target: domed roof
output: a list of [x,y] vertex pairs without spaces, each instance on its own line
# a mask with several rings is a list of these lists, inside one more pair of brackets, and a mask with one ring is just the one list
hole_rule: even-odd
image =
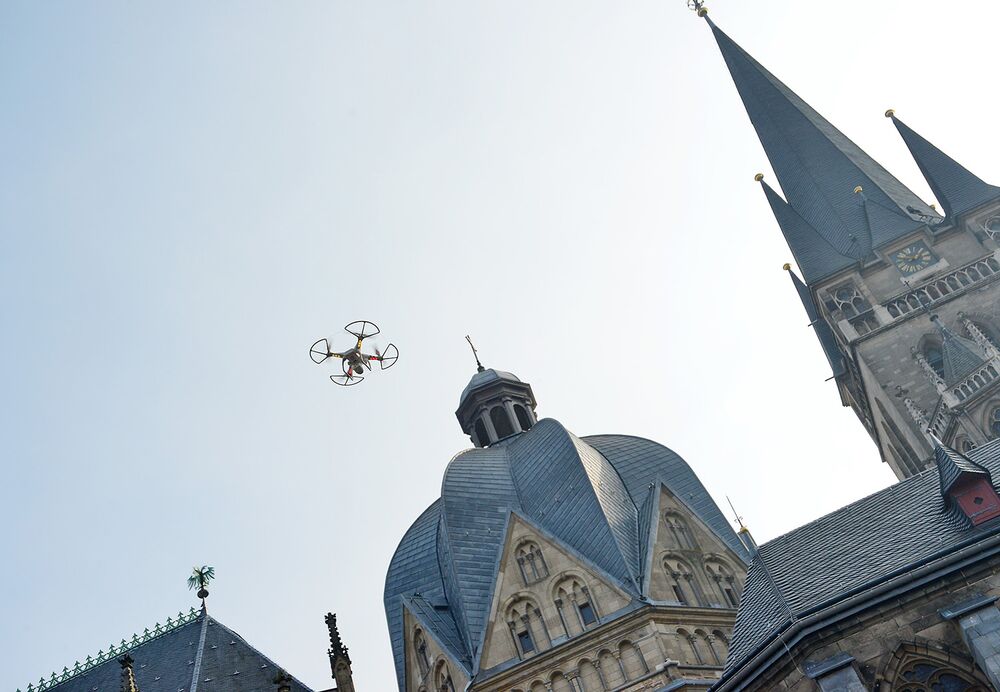
[[528,431],[503,444],[463,451],[450,462],[442,483],[441,495],[408,530],[393,556],[386,579],[384,601],[401,689],[404,673],[403,605],[420,614],[424,624],[471,676],[485,632],[508,520],[512,512],[531,522],[595,566],[632,598],[636,608],[644,597],[648,584],[646,555],[658,483],[662,483],[738,555],[746,559],[745,549],[695,474],[681,457],[655,442],[635,437],[612,435],[578,438],[553,419],[543,419]]
[[460,406],[473,391],[499,381],[506,381],[516,383],[521,383],[521,380],[516,376],[508,372],[490,368],[479,371],[472,377],[460,396]]

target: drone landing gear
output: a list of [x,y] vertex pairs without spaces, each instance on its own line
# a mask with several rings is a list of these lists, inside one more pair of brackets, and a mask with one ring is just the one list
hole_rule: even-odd
[[345,373],[343,374],[338,374],[330,375],[330,380],[336,384],[344,387],[356,385],[365,379],[363,376],[355,375]]

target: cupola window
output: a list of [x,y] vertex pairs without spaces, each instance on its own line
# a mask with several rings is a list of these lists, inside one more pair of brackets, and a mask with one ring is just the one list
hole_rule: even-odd
[[510,436],[514,433],[514,429],[508,414],[504,406],[496,406],[490,410],[490,417],[497,435],[498,439],[503,439]]
[[476,437],[476,442],[482,446],[484,446],[490,443],[489,433],[483,420],[481,418],[476,420],[474,428]]
[[514,406],[515,414],[522,431],[526,431],[533,427],[528,413],[524,406],[520,404],[515,404]]

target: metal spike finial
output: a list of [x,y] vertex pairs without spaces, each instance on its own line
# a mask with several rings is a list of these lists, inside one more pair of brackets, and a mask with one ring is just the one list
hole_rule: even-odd
[[483,372],[485,369],[480,361],[478,356],[478,352],[473,343],[469,335],[466,335],[465,338],[469,344],[472,351],[477,364],[477,372]]
[[746,530],[746,526],[744,525],[743,518],[739,515],[734,506],[730,498],[726,496],[727,501],[732,511],[735,518],[736,522],[740,527],[741,530]]

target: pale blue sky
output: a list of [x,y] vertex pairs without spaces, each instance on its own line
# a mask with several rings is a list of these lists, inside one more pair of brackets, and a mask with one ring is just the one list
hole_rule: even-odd
[[[337,610],[361,690],[390,690],[394,684],[380,592],[387,562],[408,524],[435,498],[446,462],[467,445],[453,416],[459,393],[475,369],[462,336],[473,334],[486,364],[512,370],[534,385],[541,416],[556,417],[577,434],[630,433],[658,439],[683,454],[721,504],[729,493],[762,541],[893,481],[851,412],[840,407],[822,357],[781,266],[790,257],[752,175],[767,163],[709,32],[679,0],[616,2],[8,2],[0,4],[0,279],[0,436],[6,481],[0,488],[3,685],[13,690],[196,603],[183,582],[194,563],[217,566],[210,610],[316,689],[329,686],[323,613]],[[985,178],[1000,182],[1000,148],[993,136],[996,3],[738,1],[716,0],[712,17],[738,41],[919,193],[928,192],[883,112],[888,107]],[[309,343],[361,317],[377,321],[402,352],[398,366],[352,390],[336,389],[305,355]]]

